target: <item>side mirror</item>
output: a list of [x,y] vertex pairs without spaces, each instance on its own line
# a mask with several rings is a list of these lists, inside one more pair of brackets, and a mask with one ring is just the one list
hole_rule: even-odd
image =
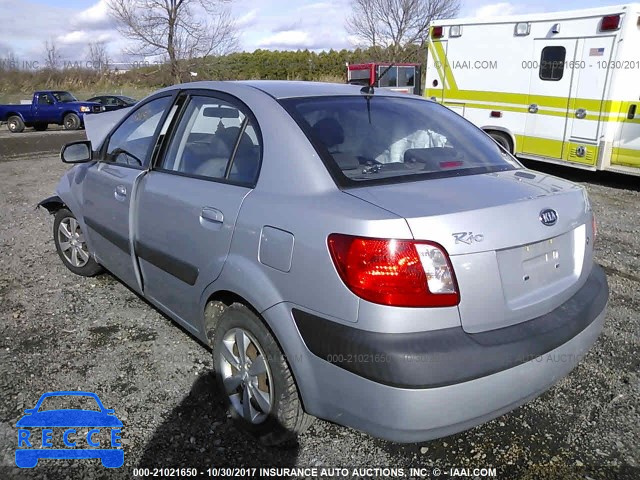
[[84,163],[88,162],[92,160],[92,147],[90,141],[80,141],[67,144],[62,148],[60,155],[62,162],[71,164]]

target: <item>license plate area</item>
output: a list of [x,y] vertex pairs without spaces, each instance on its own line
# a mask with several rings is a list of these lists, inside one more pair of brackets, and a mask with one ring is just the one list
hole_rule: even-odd
[[580,270],[575,262],[583,256],[577,254],[581,244],[579,228],[558,236],[533,243],[502,250],[496,252],[505,300],[510,309],[516,309],[541,300],[545,297],[559,293],[579,277]]

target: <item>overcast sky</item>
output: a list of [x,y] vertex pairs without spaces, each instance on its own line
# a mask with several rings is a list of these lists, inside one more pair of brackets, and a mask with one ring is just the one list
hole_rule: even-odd
[[[108,16],[104,0],[0,0],[0,24],[2,28],[0,39],[0,58],[6,57],[9,48],[21,59],[43,59],[44,42],[52,38],[62,51],[65,58],[70,61],[81,61],[86,58],[87,42],[104,40],[108,45],[110,57],[118,59],[125,45]],[[232,2],[232,10],[242,30],[240,38],[242,50],[252,51],[258,48],[279,49],[307,49],[322,50],[348,48],[353,47],[344,28],[344,21],[350,10],[350,0],[236,0]],[[587,8],[624,3],[620,0],[517,0],[499,2],[488,0],[461,0],[462,5],[460,16],[493,16]]]

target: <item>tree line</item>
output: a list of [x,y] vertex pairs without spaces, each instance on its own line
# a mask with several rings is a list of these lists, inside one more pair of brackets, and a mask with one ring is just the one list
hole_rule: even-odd
[[[346,82],[346,63],[363,63],[373,61],[389,61],[390,52],[383,48],[372,47],[367,49],[343,50],[333,50],[318,52],[306,50],[288,51],[257,50],[253,52],[239,52],[218,56],[209,56],[190,63],[180,77],[181,82],[197,80],[234,80],[253,79],[276,80],[294,80]],[[19,62],[0,62],[0,93],[29,93],[33,90],[55,88],[91,90],[97,89],[105,91],[112,87],[128,85],[151,89],[159,88],[176,83],[175,72],[168,63],[133,69],[121,74],[117,73],[113,70],[86,68],[87,63],[75,64],[66,64],[62,62],[34,71],[19,69]],[[426,53],[423,49],[416,47],[402,51],[408,62],[424,63]]]

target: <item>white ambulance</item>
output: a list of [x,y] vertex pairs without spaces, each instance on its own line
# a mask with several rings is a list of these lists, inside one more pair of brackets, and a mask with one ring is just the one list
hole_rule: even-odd
[[640,176],[640,3],[586,10],[506,17],[439,20],[430,29],[424,96],[442,103],[479,126],[518,157],[556,163],[594,170],[608,170]]

